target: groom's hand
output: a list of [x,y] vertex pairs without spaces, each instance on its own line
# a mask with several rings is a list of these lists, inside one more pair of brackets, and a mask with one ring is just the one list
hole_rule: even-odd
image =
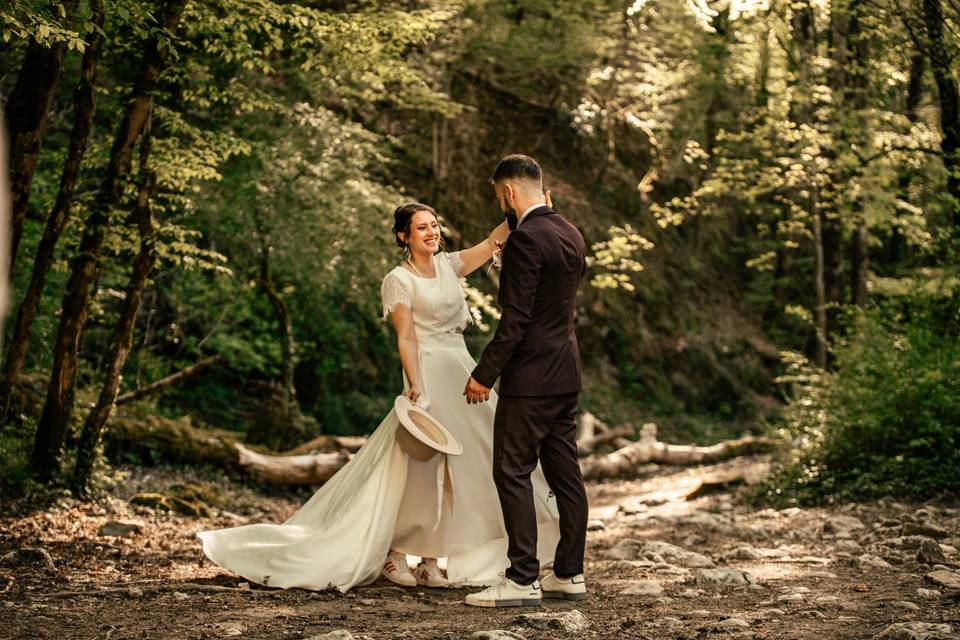
[[488,400],[491,392],[490,388],[484,386],[478,382],[472,377],[470,377],[465,387],[463,394],[469,404],[476,404]]

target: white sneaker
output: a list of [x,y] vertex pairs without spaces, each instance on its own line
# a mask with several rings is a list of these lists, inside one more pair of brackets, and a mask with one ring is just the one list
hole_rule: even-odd
[[406,555],[398,552],[390,551],[387,556],[382,573],[383,576],[398,585],[412,587],[417,585],[417,580],[411,571],[407,563]]
[[570,578],[559,578],[552,571],[542,578],[542,590],[544,598],[551,599],[582,600],[586,598],[586,592],[585,579],[583,574],[579,574]]
[[418,585],[434,588],[444,588],[449,586],[449,581],[443,574],[435,559],[422,561],[416,568],[413,573]]
[[539,579],[530,585],[521,585],[508,578],[504,577],[500,582],[477,593],[468,594],[465,599],[466,605],[485,607],[514,607],[542,605],[542,595]]

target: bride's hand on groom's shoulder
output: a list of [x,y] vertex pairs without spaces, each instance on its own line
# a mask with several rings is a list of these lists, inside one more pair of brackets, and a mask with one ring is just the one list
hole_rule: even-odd
[[549,190],[544,191],[545,204],[552,209],[553,205],[551,195],[551,191]]

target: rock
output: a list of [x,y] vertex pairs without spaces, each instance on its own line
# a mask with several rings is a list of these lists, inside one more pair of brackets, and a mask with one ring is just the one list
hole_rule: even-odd
[[730,568],[718,568],[714,569],[700,569],[696,572],[695,579],[695,584],[700,587],[745,587],[755,583],[754,577],[750,574],[746,572]]
[[471,640],[525,640],[523,636],[511,631],[496,629],[498,630],[488,630],[475,632],[470,635]]
[[937,598],[942,594],[938,591],[933,589],[919,588],[917,590],[917,595],[924,598]]
[[598,520],[590,520],[587,525],[587,531],[602,531],[606,529],[605,524],[602,520]]
[[876,640],[939,640],[953,636],[953,630],[952,625],[921,622],[893,623],[872,638]]
[[685,617],[712,617],[715,615],[713,612],[706,610],[693,610],[686,612]]
[[135,587],[130,587],[127,589],[127,593],[130,597],[137,598],[143,597],[144,593],[142,589]]
[[636,515],[647,512],[650,509],[647,505],[640,503],[633,504],[620,504],[617,510],[625,515]]
[[884,569],[888,569],[892,568],[892,565],[882,558],[873,554],[863,554],[856,559],[857,567],[862,570],[866,568]]
[[28,562],[41,562],[48,572],[57,573],[57,568],[50,554],[46,549],[39,547],[24,547],[9,552],[0,557],[0,566],[20,566]]
[[836,604],[840,602],[840,597],[833,595],[822,595],[824,596],[819,596],[814,599],[814,602],[821,605]]
[[949,570],[937,570],[926,574],[926,579],[941,587],[956,590],[960,590],[960,573]]
[[657,562],[669,562],[692,568],[708,568],[714,566],[714,562],[707,556],[697,553],[688,551],[674,545],[660,541],[643,541],[632,539],[622,539],[608,552],[609,558],[625,560],[645,559]]
[[739,618],[728,618],[718,622],[714,626],[714,628],[723,630],[730,629],[747,628],[750,626],[748,622]]
[[779,609],[775,608],[769,608],[760,613],[766,619],[774,619],[786,615],[784,610]]
[[917,561],[922,563],[931,564],[946,563],[947,559],[943,551],[938,543],[931,539],[924,539],[921,543],[917,551],[916,556]]
[[186,593],[175,591],[173,594],[173,598],[178,601],[186,601],[190,599],[190,596]]
[[805,595],[801,593],[791,593],[778,597],[776,600],[777,603],[785,604],[801,602],[805,600]]
[[304,639],[305,640],[372,640],[370,636],[364,635],[355,635],[346,630],[338,629],[324,634],[314,635]]
[[729,517],[719,514],[702,512],[698,512],[691,515],[677,518],[676,522],[688,525],[693,525],[706,530],[723,532],[724,531],[729,531],[731,527]]
[[814,610],[804,610],[806,611],[801,611],[799,615],[806,617],[812,618],[825,619],[826,615],[820,611]]
[[558,630],[569,633],[578,633],[587,629],[590,625],[589,621],[578,609],[555,613],[551,612],[522,614],[516,616],[513,621],[519,625],[541,630]]
[[862,549],[861,545],[852,540],[839,540],[835,546],[835,549],[839,552],[855,554],[860,553]]
[[647,569],[653,566],[656,563],[646,560],[620,560],[610,564],[609,567],[611,570],[622,571],[632,571],[636,569]]
[[895,601],[890,604],[891,607],[902,610],[907,611],[919,611],[920,607],[916,604],[912,602],[908,601]]
[[837,578],[837,574],[827,571],[813,571],[806,574],[807,576],[812,578],[827,579],[833,579]]
[[851,533],[849,532],[865,529],[864,524],[858,519],[851,516],[838,515],[829,518],[825,523],[824,530],[831,533]]
[[691,575],[691,570],[666,563],[657,563],[649,567],[650,571],[668,574],[668,575],[685,576],[685,577]]
[[960,551],[955,547],[951,545],[940,543],[939,546],[941,550],[945,555],[950,557],[957,556]]
[[621,595],[645,595],[654,596],[662,594],[664,590],[660,583],[654,580],[640,580],[635,582],[620,592]]
[[759,560],[762,556],[757,550],[749,546],[741,546],[723,556],[727,560]]
[[702,596],[704,594],[704,590],[688,588],[682,591],[678,594],[680,597],[687,598],[694,598]]
[[101,526],[97,535],[103,537],[127,537],[135,533],[139,533],[142,529],[141,525],[133,522],[115,521],[108,521]]
[[905,521],[902,526],[902,535],[913,535],[926,536],[934,538],[945,538],[948,534],[946,529],[931,521],[926,521],[917,523],[915,522]]

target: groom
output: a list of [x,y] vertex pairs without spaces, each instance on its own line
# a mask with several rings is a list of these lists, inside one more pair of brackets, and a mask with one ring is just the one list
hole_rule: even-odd
[[[499,205],[513,230],[503,250],[499,297],[502,314],[495,336],[484,351],[463,392],[470,404],[487,400],[495,380],[500,377],[499,398],[494,425],[493,470],[509,541],[508,554],[510,564],[501,583],[466,597],[466,604],[490,607],[540,605],[543,597],[580,600],[586,596],[583,567],[588,505],[577,456],[575,417],[581,382],[579,350],[573,322],[575,295],[585,268],[585,244],[579,230],[545,204],[541,168],[533,158],[517,154],[502,158],[491,179]],[[537,523],[531,477],[539,460],[559,508],[561,537],[556,550],[553,571],[540,582],[537,554]]]

